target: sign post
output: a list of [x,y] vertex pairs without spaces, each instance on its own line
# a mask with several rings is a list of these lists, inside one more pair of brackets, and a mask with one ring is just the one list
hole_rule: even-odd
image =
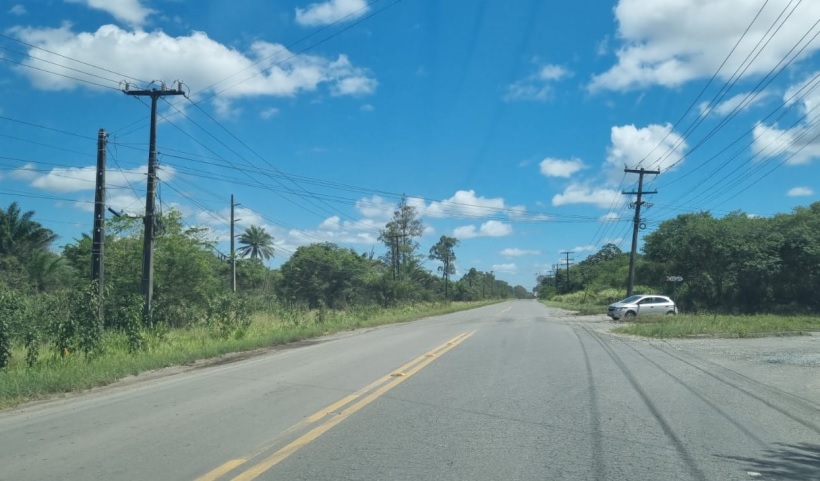
[[679,276],[667,276],[666,278],[668,282],[672,282],[673,284],[673,300],[677,306],[676,291],[676,287],[677,283],[684,281],[683,277]]

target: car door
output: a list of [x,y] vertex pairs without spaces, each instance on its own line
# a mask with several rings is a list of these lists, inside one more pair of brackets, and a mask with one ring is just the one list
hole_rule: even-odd
[[641,301],[641,315],[648,316],[656,316],[662,314],[663,308],[663,299],[656,297],[648,297]]
[[652,314],[653,304],[652,302],[653,298],[651,297],[647,297],[642,299],[638,302],[638,314],[642,316],[648,316]]

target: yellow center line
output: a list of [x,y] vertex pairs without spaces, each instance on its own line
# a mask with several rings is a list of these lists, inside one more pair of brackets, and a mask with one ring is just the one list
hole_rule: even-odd
[[253,480],[298,450],[323,434],[372,402],[428,365],[436,360],[438,356],[452,349],[475,333],[476,330],[460,335],[434,350],[435,356],[424,355],[399,369],[405,375],[398,377],[388,377],[390,381],[369,394],[334,417],[330,418],[325,422],[315,427],[287,445],[235,477],[231,481],[249,481]]
[[214,481],[218,479],[227,473],[246,462],[248,458],[242,458],[230,460],[223,464],[206,474],[200,477],[196,478],[196,481]]
[[[394,371],[390,374],[382,377],[361,389],[341,399],[318,411],[305,419],[308,424],[313,423],[320,420],[330,413],[336,412],[343,407],[357,399],[366,393],[380,386],[398,375],[403,375],[404,371],[408,370],[414,365],[422,361],[424,357],[419,357],[405,364]],[[433,349],[424,355],[428,357],[435,357],[438,350],[448,346],[449,343],[459,340],[468,333],[463,333],[449,341]]]

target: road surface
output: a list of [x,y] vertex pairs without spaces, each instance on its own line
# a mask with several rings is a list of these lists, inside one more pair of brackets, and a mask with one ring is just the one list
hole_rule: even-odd
[[[772,385],[684,350],[611,335],[579,322],[570,322],[535,301],[514,301],[446,316],[334,336],[324,341],[231,363],[101,390],[68,399],[36,404],[0,413],[0,479],[9,481],[46,480],[455,480],[738,480],[757,479],[820,480],[820,394],[806,395],[806,382],[790,391],[787,384]],[[820,369],[807,366],[806,376],[820,375]]]

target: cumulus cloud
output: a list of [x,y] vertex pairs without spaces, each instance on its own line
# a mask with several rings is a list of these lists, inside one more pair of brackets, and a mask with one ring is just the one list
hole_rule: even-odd
[[[33,187],[52,192],[75,192],[95,189],[96,181],[96,166],[70,167],[56,167],[46,172],[37,171],[30,163],[16,170],[11,174],[17,179],[27,181]],[[130,184],[134,184],[140,187],[145,183],[147,168],[143,166],[130,169],[115,170],[111,169],[106,169],[106,187],[109,192],[118,189],[131,189]],[[175,174],[174,169],[169,166],[164,166],[161,175],[162,180],[171,180]]]
[[[687,144],[681,136],[672,130],[672,125],[667,123],[663,125],[651,124],[646,127],[638,128],[634,125],[613,126],[611,130],[611,143],[607,155],[607,162],[616,173],[623,174],[623,167],[633,168],[644,167],[648,169],[657,169],[664,172],[679,164],[683,158]],[[620,179],[620,174],[615,176]]]
[[67,0],[71,3],[81,3],[91,8],[107,12],[119,21],[132,25],[139,26],[143,24],[148,16],[155,11],[143,6],[139,0]]
[[702,102],[699,106],[701,115],[706,115],[711,114],[723,117],[728,115],[737,110],[742,112],[750,109],[766,100],[770,95],[768,92],[765,91],[755,94],[751,92],[744,92],[733,96],[711,107],[709,102]]
[[451,198],[441,201],[432,201],[423,211],[424,215],[435,218],[460,217],[484,217],[490,215],[497,214],[501,211],[513,215],[521,215],[525,210],[523,206],[507,206],[503,198],[488,198],[476,195],[475,190],[458,190]]
[[304,26],[314,26],[327,25],[343,19],[348,20],[352,20],[361,17],[369,11],[369,3],[365,0],[328,0],[328,1],[310,4],[307,8],[296,8],[295,19],[298,24]]
[[460,239],[466,239],[478,237],[501,237],[509,235],[512,233],[512,229],[511,225],[500,221],[490,220],[482,224],[477,229],[475,225],[460,226],[454,229],[453,236]]
[[604,222],[619,220],[620,218],[619,214],[618,214],[614,212],[608,212],[608,213],[604,215],[599,218],[599,221]]
[[28,14],[27,10],[24,5],[20,4],[14,4],[8,11],[9,14],[20,16]]
[[820,72],[815,72],[802,81],[788,88],[783,97],[784,104],[790,107],[796,106],[802,117],[798,123],[788,128],[781,128],[776,123],[768,125],[761,123],[756,124],[753,131],[753,143],[752,148],[756,156],[762,159],[784,155],[786,163],[792,165],[806,164],[820,156],[820,102],[820,89],[816,89],[818,82],[815,78]]
[[[623,91],[656,85],[674,87],[691,80],[711,76],[719,67],[761,7],[760,3],[743,0],[727,0],[711,2],[654,2],[649,5],[643,0],[620,0],[614,10],[621,44],[617,52],[618,62],[607,71],[593,77],[588,89],[593,91],[610,90]],[[820,13],[820,2],[793,2],[789,0],[770,0],[718,75],[723,80],[730,78],[745,61],[747,54],[754,51],[758,42],[777,20],[779,26],[776,36],[767,37],[767,46],[755,53],[756,57],[748,66],[743,75],[750,76],[766,73],[775,67],[813,26]],[[812,42],[799,56],[806,59],[820,48],[820,43]],[[791,14],[778,18],[785,7]]]
[[613,189],[603,188],[593,188],[587,185],[576,183],[570,183],[563,192],[552,197],[552,205],[557,206],[572,204],[592,204],[604,208],[610,207],[616,203],[621,199],[622,195],[619,191]]
[[575,173],[585,168],[584,164],[580,159],[574,158],[566,160],[548,157],[540,162],[540,170],[543,175],[549,177],[562,177],[569,178]]
[[504,263],[502,264],[492,264],[491,270],[496,273],[511,274],[516,274],[518,270],[517,264],[513,263]]
[[369,198],[363,198],[356,201],[355,206],[356,210],[365,218],[378,220],[387,222],[391,218],[396,207],[394,203],[390,202],[378,195],[374,195]]
[[505,248],[499,253],[503,256],[508,257],[517,257],[531,255],[540,255],[540,251],[536,250],[529,250],[517,248]]
[[572,74],[563,66],[551,64],[540,66],[538,71],[530,75],[523,79],[510,84],[507,88],[504,96],[504,100],[509,101],[529,100],[530,101],[543,101],[548,100],[552,97],[554,89],[554,83]]
[[[58,28],[16,28],[11,31],[17,38],[52,52],[31,51],[33,58],[28,61],[31,66],[97,83],[101,80],[74,72],[46,62],[65,63],[60,55],[99,65],[140,78],[169,80],[182,78],[191,91],[221,92],[216,98],[225,103],[241,98],[264,96],[291,97],[301,93],[312,92],[326,84],[332,94],[358,96],[374,92],[377,84],[366,69],[354,66],[345,54],[332,59],[318,55],[296,54],[280,44],[258,41],[253,42],[245,53],[217,42],[203,32],[194,32],[188,36],[172,37],[161,31],[147,32],[140,30],[128,31],[114,25],[103,25],[95,32],[74,32],[68,24]],[[81,86],[85,88],[99,88],[76,80],[28,68],[19,68],[18,72],[29,77],[35,87],[51,91],[70,90]],[[226,72],[239,74],[226,80]]]
[[787,192],[787,196],[791,197],[810,196],[814,194],[814,192],[811,188],[805,187],[794,187]]

